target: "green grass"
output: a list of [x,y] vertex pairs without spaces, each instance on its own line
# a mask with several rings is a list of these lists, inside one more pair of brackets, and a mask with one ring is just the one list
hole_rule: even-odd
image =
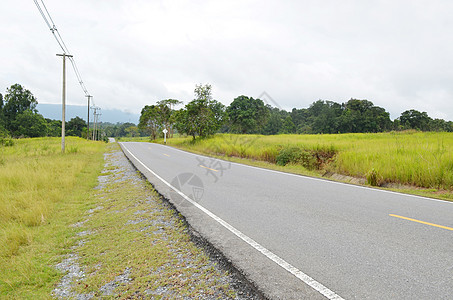
[[0,297],[7,299],[48,299],[54,283],[60,278],[60,274],[54,268],[59,256],[69,247],[68,241],[74,230],[68,227],[86,207],[90,192],[97,183],[97,177],[101,170],[105,148],[105,144],[101,142],[89,142],[83,139],[68,137],[66,140],[67,154],[61,154],[61,142],[59,138],[18,139],[14,141],[14,147],[0,147],[0,268]]
[[[327,173],[334,173],[366,179],[368,184],[378,186],[395,185],[404,185],[416,188],[425,188],[424,192],[417,190],[412,192],[447,199],[453,199],[453,133],[421,132],[408,131],[398,132],[367,134],[288,135],[278,135],[272,136],[220,134],[210,138],[193,142],[190,137],[182,137],[167,140],[166,144],[191,151],[226,158],[238,158],[242,162],[313,176],[321,176]],[[282,168],[274,165],[285,153],[295,159]],[[334,153],[333,157],[329,157],[328,153]]]

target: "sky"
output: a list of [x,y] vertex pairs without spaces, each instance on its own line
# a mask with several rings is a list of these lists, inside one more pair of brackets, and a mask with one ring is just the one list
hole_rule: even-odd
[[[413,109],[427,112],[431,118],[453,119],[453,1],[446,0],[350,1],[346,0],[302,1],[231,0],[226,1],[78,0],[43,0],[59,32],[74,58],[88,92],[93,96],[94,103],[102,109],[119,109],[132,113],[139,113],[142,108],[163,99],[177,99],[187,103],[193,99],[195,84],[212,84],[213,98],[228,106],[236,96],[244,95],[256,98],[266,93],[265,100],[270,104],[288,110],[295,108],[306,108],[319,99],[343,103],[352,98],[369,100],[388,111],[392,119],[398,118],[403,111]],[[21,84],[35,95],[39,103],[61,104],[62,84],[62,58],[56,56],[61,50],[32,0],[2,0],[0,4],[0,93],[5,94],[6,88],[15,83]],[[87,99],[70,65],[67,65],[67,104],[86,105]]]

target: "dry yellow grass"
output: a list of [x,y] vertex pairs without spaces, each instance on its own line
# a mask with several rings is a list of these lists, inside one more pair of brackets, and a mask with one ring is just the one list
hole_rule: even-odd
[[421,132],[410,131],[406,132],[375,133],[369,134],[337,134],[315,135],[278,135],[272,136],[219,134],[211,138],[192,142],[190,138],[176,138],[167,140],[167,144],[174,146],[201,153],[231,157],[237,157],[274,163],[281,150],[294,147],[313,152],[319,151],[323,152],[336,151],[335,159],[325,166],[328,171],[356,177],[373,177],[380,182],[388,182],[415,186],[424,188],[453,190],[453,133]]

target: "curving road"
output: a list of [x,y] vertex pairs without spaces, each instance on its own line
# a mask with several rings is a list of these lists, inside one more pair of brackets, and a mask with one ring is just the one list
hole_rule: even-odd
[[172,202],[194,228],[217,248],[271,299],[453,299],[453,203],[384,191],[252,167],[193,154],[162,145],[147,143],[120,143],[125,154],[159,191]]

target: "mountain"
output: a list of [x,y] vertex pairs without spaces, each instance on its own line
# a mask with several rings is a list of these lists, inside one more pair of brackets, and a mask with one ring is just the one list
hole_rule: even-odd
[[[98,118],[100,122],[121,123],[132,122],[130,123],[138,124],[140,115],[127,112],[117,109],[103,109],[100,111],[102,115]],[[37,106],[38,112],[46,118],[58,120],[61,120],[62,113],[61,104],[38,104]],[[65,118],[67,122],[68,121],[73,118],[77,116],[85,120],[86,122],[87,114],[87,106],[70,105],[66,105],[66,114]],[[90,110],[90,123],[93,119],[93,110]]]

